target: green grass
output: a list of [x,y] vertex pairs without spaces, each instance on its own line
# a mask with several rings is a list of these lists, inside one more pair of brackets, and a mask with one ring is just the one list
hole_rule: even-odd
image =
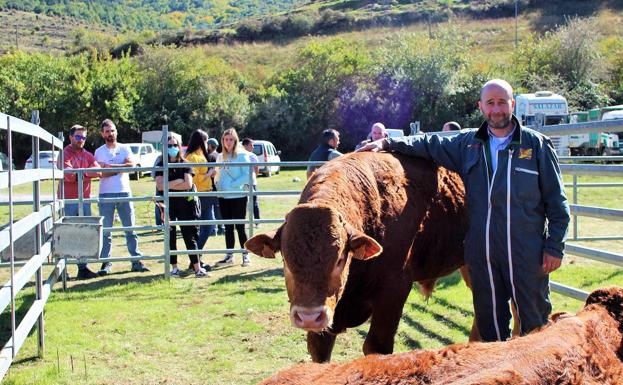
[[[23,384],[253,384],[282,368],[308,361],[304,333],[290,326],[287,300],[281,268],[282,264],[279,256],[273,260],[253,257],[251,268],[232,267],[218,270],[209,278],[199,280],[192,277],[168,281],[162,279],[163,266],[161,262],[150,261],[151,274],[129,273],[129,262],[116,263],[110,276],[89,281],[71,281],[65,293],[57,285],[46,307],[46,357],[35,359],[37,350],[35,331],[28,339],[3,383],[12,385]],[[421,348],[429,349],[467,340],[472,317],[471,296],[456,273],[441,280],[432,297],[426,302],[415,287],[407,302],[396,339],[395,352]],[[623,282],[623,270],[609,265],[569,256],[561,269],[552,275],[553,280],[587,290]],[[342,362],[361,356],[361,348],[368,324],[338,336],[333,357],[334,361]],[[284,170],[277,176],[257,179],[261,191],[301,189],[305,181],[304,170]],[[621,208],[620,188],[580,189],[579,204]],[[297,201],[297,197],[263,197],[260,202],[262,218],[281,218]],[[595,223],[589,218],[581,218],[581,235],[623,234],[621,222]],[[139,241],[144,254],[162,254],[162,233],[144,232]],[[555,311],[576,311],[583,305],[578,301],[554,294],[552,300]],[[153,204],[136,203],[138,223],[146,224],[153,220]],[[144,178],[133,184],[134,195],[151,195],[154,190],[153,180]],[[590,247],[623,251],[623,241],[609,242],[581,242]],[[21,311],[32,302],[32,289],[28,288],[20,295],[17,306]],[[115,233],[113,255],[126,254],[123,236]],[[209,248],[224,248],[224,239],[221,235],[208,240]],[[7,312],[2,317],[2,336],[7,336]],[[213,262],[221,256],[205,254],[204,261]],[[582,177],[585,182],[605,181],[601,178]],[[28,186],[19,186],[19,194],[29,194]],[[261,225],[260,231],[272,230],[277,225]],[[185,266],[187,259],[181,255],[180,265]],[[70,274],[75,276],[75,266],[70,266]],[[6,269],[1,275],[6,281]]]

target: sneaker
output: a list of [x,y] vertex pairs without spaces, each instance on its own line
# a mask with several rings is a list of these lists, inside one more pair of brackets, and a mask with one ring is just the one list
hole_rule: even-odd
[[175,278],[179,278],[181,277],[181,273],[179,269],[177,268],[173,268],[170,273],[171,277]]
[[225,258],[215,263],[215,266],[219,267],[217,266],[232,265],[233,263],[233,255],[231,254],[229,254],[225,256]]
[[83,280],[97,278],[99,275],[86,267],[82,268],[79,268],[76,279],[77,278],[79,280]]
[[111,273],[112,263],[108,262],[104,263],[102,263],[101,268],[98,272],[97,274],[100,276],[104,276],[109,274]]
[[217,235],[224,235],[225,233],[225,229],[223,228],[219,228],[217,231]]
[[195,271],[195,276],[196,278],[200,278],[209,277],[209,274],[205,269],[201,268],[199,270]]
[[248,254],[244,253],[242,257],[242,267],[246,267],[250,265],[250,260]]
[[[211,272],[212,268],[211,266],[200,261],[200,267],[209,272],[210,270]],[[188,271],[194,271],[194,267],[192,263],[189,263]]]
[[141,261],[136,261],[132,263],[131,271],[134,272],[149,272],[150,270],[149,268],[144,265]]

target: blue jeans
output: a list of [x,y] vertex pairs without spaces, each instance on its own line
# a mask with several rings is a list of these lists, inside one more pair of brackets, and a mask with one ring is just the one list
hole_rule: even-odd
[[[218,197],[200,197],[201,213],[200,220],[215,220],[215,211],[217,210],[218,202]],[[209,237],[216,234],[216,225],[201,225],[199,231],[199,236],[197,244],[198,249],[203,249]]]
[[[104,217],[104,227],[113,227],[115,207],[116,208],[122,223],[124,227],[134,226],[134,211],[132,202],[126,201],[124,202],[112,202],[108,203],[100,202],[98,204],[100,215]],[[125,235],[128,251],[132,257],[142,255],[138,249],[138,242],[136,233],[133,231],[125,231]],[[102,249],[100,254],[100,258],[110,258],[111,252],[112,234],[108,231],[104,231]],[[130,193],[125,192],[123,193],[103,193],[99,194],[99,198],[110,198],[131,197]]]
[[[79,216],[79,203],[66,203],[65,206],[65,216]],[[91,203],[83,203],[83,216],[92,216],[91,207]],[[83,269],[87,267],[87,263],[78,263],[78,268]]]
[[[68,203],[66,204],[65,205],[65,216],[78,216],[79,214],[79,204],[77,203]],[[92,215],[91,208],[91,204],[89,203],[83,203],[83,216],[90,216]]]

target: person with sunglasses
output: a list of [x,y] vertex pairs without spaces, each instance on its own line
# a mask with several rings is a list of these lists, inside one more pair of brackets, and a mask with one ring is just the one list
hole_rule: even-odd
[[[162,196],[165,187],[170,191],[181,192],[188,192],[193,191],[193,178],[194,174],[191,167],[168,167],[168,185],[164,186],[164,182],[163,171],[156,171],[156,181],[157,195]],[[197,220],[200,215],[200,210],[198,200],[196,196],[186,196],[182,197],[169,197],[169,220]],[[197,244],[199,236],[199,230],[197,225],[184,225],[180,227],[184,242],[187,250],[198,250]],[[176,163],[186,163],[186,161],[182,156],[180,146],[180,142],[173,136],[168,137],[167,153],[169,165]],[[190,254],[189,258],[195,273],[195,277],[200,278],[209,276],[208,272],[200,265],[199,258],[197,254]],[[180,277],[182,273],[177,265],[177,255],[170,255],[170,262],[172,266],[171,273],[171,277]],[[170,250],[177,250],[177,235],[175,226],[170,226],[169,246]],[[163,166],[163,159],[161,156],[155,164],[156,167]],[[164,202],[157,202],[162,210],[162,215],[164,215]]]
[[[63,149],[63,169],[94,168],[100,168],[99,164],[92,153],[84,149],[87,133],[87,129],[80,125],[73,125],[69,131],[69,136],[70,144]],[[64,199],[75,199],[79,198],[78,173],[65,173],[63,179]],[[91,179],[102,176],[100,172],[89,172],[83,174],[82,193],[84,199],[90,198],[91,188]],[[88,268],[86,263],[78,263],[77,279],[89,279],[97,277],[99,275]],[[65,216],[79,216],[79,203],[65,203]],[[83,216],[92,216],[90,203],[83,203]],[[61,198],[60,187],[57,195]]]

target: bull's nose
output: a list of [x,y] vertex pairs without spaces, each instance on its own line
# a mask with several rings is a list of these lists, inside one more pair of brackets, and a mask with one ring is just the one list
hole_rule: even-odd
[[311,308],[293,307],[291,311],[291,320],[294,326],[300,328],[311,331],[320,331],[324,329],[328,326],[328,319],[326,306],[318,306],[320,307]]

